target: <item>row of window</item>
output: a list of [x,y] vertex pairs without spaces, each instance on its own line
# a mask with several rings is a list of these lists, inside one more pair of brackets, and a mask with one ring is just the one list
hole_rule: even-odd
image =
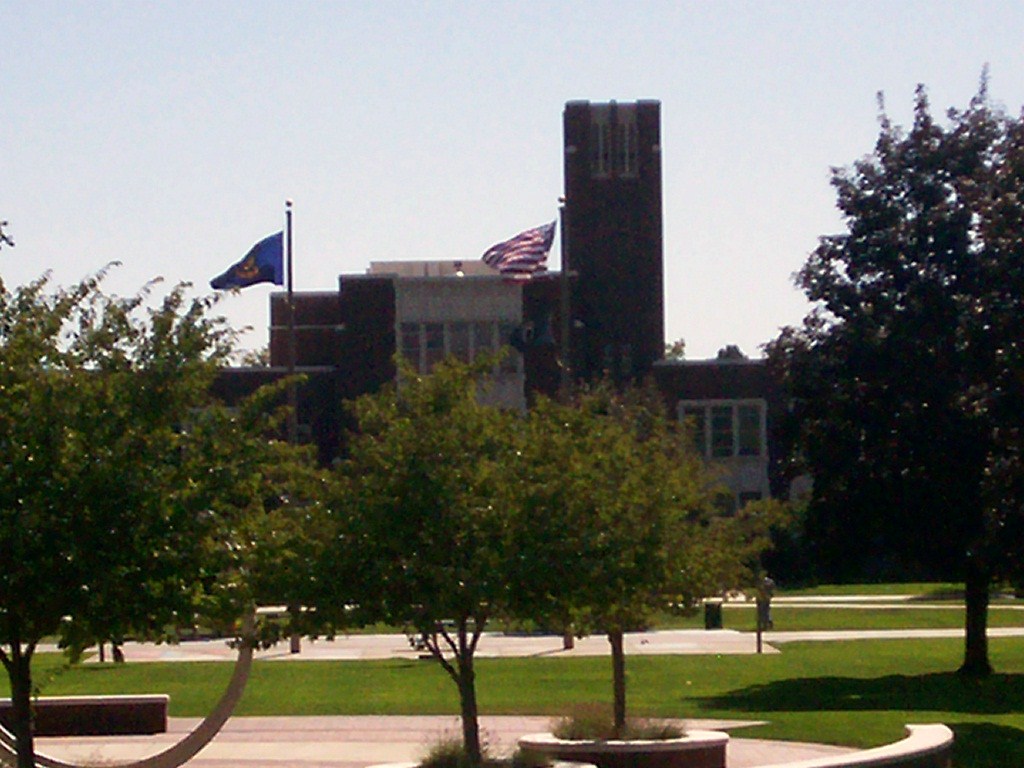
[[718,401],[698,402],[682,402],[679,406],[679,415],[686,423],[691,432],[696,448],[701,455],[711,458],[724,458],[736,456],[762,456],[765,451],[765,408],[763,400],[725,402]]
[[625,120],[613,124],[605,120],[595,120],[590,126],[590,164],[592,176],[609,176],[613,174],[626,177],[635,177],[638,173],[637,142],[637,126],[635,120]]
[[[402,355],[419,373],[429,373],[436,364],[449,354],[468,363],[482,353],[491,353],[508,344],[516,325],[511,322],[481,321],[458,321],[454,322],[401,322],[399,329],[399,348]],[[500,373],[520,373],[521,356],[510,349],[500,363]]]

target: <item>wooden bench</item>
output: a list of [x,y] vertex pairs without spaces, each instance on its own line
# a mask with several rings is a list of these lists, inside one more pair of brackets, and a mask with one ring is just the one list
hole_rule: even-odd
[[[40,736],[144,735],[167,732],[169,696],[161,694],[147,695],[67,696],[43,697],[33,700],[35,720],[35,735]],[[0,699],[0,724],[11,731],[12,703],[9,699]]]

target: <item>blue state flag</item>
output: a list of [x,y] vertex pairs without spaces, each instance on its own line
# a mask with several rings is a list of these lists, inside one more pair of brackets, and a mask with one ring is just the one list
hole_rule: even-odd
[[254,245],[243,258],[223,273],[210,281],[211,287],[216,290],[247,287],[262,282],[267,282],[279,285],[283,285],[283,232],[279,232],[265,238]]

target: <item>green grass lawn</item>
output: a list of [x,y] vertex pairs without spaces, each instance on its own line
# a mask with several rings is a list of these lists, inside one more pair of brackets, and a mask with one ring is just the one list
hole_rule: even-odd
[[[714,718],[767,721],[766,725],[738,730],[734,735],[870,746],[898,740],[906,723],[942,722],[952,727],[957,737],[955,761],[958,768],[992,768],[1024,764],[1024,638],[990,639],[991,660],[999,673],[984,681],[961,680],[954,672],[961,660],[962,640],[893,640],[784,644],[782,653],[757,656],[649,656],[628,658],[630,712],[669,718]],[[238,715],[313,714],[457,714],[456,688],[435,663],[425,661],[394,660],[373,662],[258,662],[238,711]],[[608,658],[546,658],[477,660],[481,713],[563,715],[579,702],[610,702],[610,666]],[[35,681],[42,694],[168,693],[173,716],[200,716],[208,712],[226,685],[232,665],[213,662],[66,666],[58,655],[38,656]],[[956,584],[901,584],[819,588],[800,595],[915,595],[914,609],[871,605],[837,608],[774,604],[773,614],[776,630],[962,628],[964,616]],[[755,623],[753,603],[724,605],[724,627],[750,631]],[[1017,600],[994,603],[989,614],[990,626],[1024,626],[1024,611],[1012,609]],[[658,616],[656,627],[703,627],[701,612],[688,617]],[[0,694],[6,695],[6,679],[1,679]]]
[[[965,614],[963,607],[927,607],[919,606],[902,608],[852,607],[839,609],[781,605],[772,605],[772,616],[775,630],[781,631],[897,629],[963,629]],[[723,623],[727,627],[743,630],[752,630],[756,621],[754,608],[725,605],[723,613]],[[993,607],[989,609],[989,627],[1024,627],[1024,611],[1013,608]]]
[[777,594],[787,596],[854,596],[858,595],[877,596],[909,595],[922,596],[946,596],[950,594],[963,594],[963,583],[883,583],[881,584],[865,584],[821,585],[814,587],[795,589],[780,589]]
[[[768,721],[767,725],[736,731],[737,736],[791,739],[869,746],[896,740],[907,722],[944,722],[956,730],[956,766],[991,767],[1024,764],[1024,640],[992,639],[990,656],[999,673],[984,681],[961,680],[954,672],[963,649],[961,640],[868,641],[787,644],[781,654],[754,656],[649,656],[628,658],[630,710],[635,714],[676,718],[718,718]],[[458,712],[455,688],[435,663],[396,660],[373,662],[259,662],[237,715],[306,714],[450,714]],[[478,660],[478,687],[481,711],[488,714],[564,714],[574,703],[610,701],[609,661],[602,658]],[[222,691],[231,672],[229,664],[207,662],[61,667],[59,657],[41,657],[36,676],[44,694],[170,693],[172,716],[204,715]]]
[[[902,607],[887,607],[868,605],[845,606],[841,608],[778,604],[771,605],[774,628],[779,631],[899,629],[963,629],[965,615],[963,607],[936,603],[916,603]],[[745,603],[731,602],[723,604],[723,624],[725,628],[754,632],[756,619],[754,602]],[[992,605],[988,619],[990,627],[1024,627],[1024,610],[1010,605]],[[659,615],[654,622],[655,628],[703,628],[703,613],[690,616]]]

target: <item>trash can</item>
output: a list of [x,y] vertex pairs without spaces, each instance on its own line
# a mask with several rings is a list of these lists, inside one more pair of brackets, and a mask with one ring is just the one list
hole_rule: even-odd
[[706,630],[723,629],[722,610],[722,601],[706,601],[704,604],[704,622]]

